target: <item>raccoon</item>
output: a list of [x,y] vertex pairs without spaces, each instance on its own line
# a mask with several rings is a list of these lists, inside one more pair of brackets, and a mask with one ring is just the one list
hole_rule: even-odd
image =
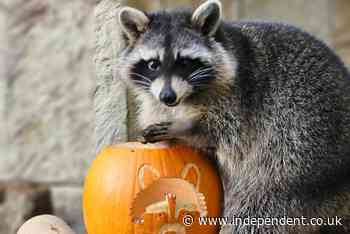
[[[139,106],[138,118],[145,142],[170,141],[175,139],[201,149],[210,147],[215,153],[214,159],[223,182],[224,198],[222,215],[229,218],[237,217],[270,218],[306,218],[306,225],[226,225],[222,227],[221,234],[269,233],[346,233],[350,209],[350,74],[338,56],[320,40],[298,28],[283,23],[265,22],[227,22],[222,19],[222,6],[218,0],[209,0],[200,5],[196,10],[180,9],[147,13],[129,7],[123,7],[119,13],[119,22],[127,45],[121,54],[116,65],[117,76],[124,80],[136,94]],[[342,226],[309,224],[310,218],[323,218],[326,225],[327,217],[340,217]]]

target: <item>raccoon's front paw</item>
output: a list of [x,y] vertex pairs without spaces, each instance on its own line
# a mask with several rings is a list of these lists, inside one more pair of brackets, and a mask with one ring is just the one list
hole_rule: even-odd
[[169,129],[172,124],[171,122],[161,122],[163,123],[155,124],[151,125],[144,129],[142,133],[142,137],[141,142],[144,143],[153,143],[165,140],[167,140],[171,139],[171,136],[169,136]]

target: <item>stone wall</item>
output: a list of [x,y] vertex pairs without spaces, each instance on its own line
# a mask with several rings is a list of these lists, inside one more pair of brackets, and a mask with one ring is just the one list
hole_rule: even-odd
[[[132,99],[122,83],[113,77],[113,64],[120,50],[124,46],[118,38],[120,34],[116,25],[116,14],[119,0],[103,0],[93,13],[97,0],[0,0],[0,181],[16,180],[36,182],[50,187],[53,212],[63,218],[82,234],[83,230],[81,214],[81,189],[85,173],[96,152],[105,145],[127,140],[135,136],[133,116]],[[286,21],[300,26],[322,38],[331,46],[335,48],[348,64],[350,64],[350,5],[348,0],[316,0],[312,1],[304,0],[223,0],[226,17],[230,19],[253,19]],[[165,8],[188,3],[196,5],[201,1],[177,0],[130,0],[122,2],[148,10]],[[12,234],[16,231],[2,228],[0,234]]]
[[[81,227],[81,189],[83,180],[87,167],[94,157],[94,124],[93,95],[95,87],[95,81],[92,57],[93,39],[93,10],[95,5],[95,1],[79,0],[45,0],[10,0],[1,2],[1,29],[7,33],[1,33],[1,46],[5,46],[1,51],[0,61],[7,65],[2,68],[1,85],[1,124],[5,123],[0,134],[2,139],[2,143],[0,159],[0,181],[10,180],[31,181],[47,185],[51,188],[51,193],[54,212],[66,219],[72,225],[76,228]],[[12,234],[14,230],[0,230],[0,234]]]

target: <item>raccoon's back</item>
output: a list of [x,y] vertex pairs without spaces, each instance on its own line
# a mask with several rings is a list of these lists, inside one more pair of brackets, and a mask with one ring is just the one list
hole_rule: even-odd
[[[226,49],[230,51],[238,59],[238,70],[234,82],[233,97],[239,93],[240,107],[237,112],[244,110],[244,115],[241,119],[248,122],[247,126],[253,126],[258,138],[263,146],[266,139],[277,147],[263,149],[267,154],[278,155],[282,152],[288,151],[294,154],[306,155],[315,167],[325,172],[320,181],[327,180],[332,174],[336,178],[336,174],[350,176],[350,77],[349,72],[339,57],[323,42],[311,35],[293,26],[277,23],[235,22],[237,23],[225,23],[222,28],[222,33],[219,37]],[[222,109],[226,111],[236,112],[238,108],[234,109],[222,102],[222,106],[216,110]],[[230,115],[223,113],[223,119],[227,116],[238,116],[242,113],[234,113]],[[331,166],[325,162],[332,162]],[[236,128],[242,125],[238,123]]]
[[[316,110],[323,112],[332,109],[340,114],[343,118],[342,122],[350,129],[350,74],[341,59],[325,43],[308,33],[296,27],[289,25],[280,23],[258,22],[236,22],[223,24],[224,45],[237,57],[238,63],[238,77],[240,85],[243,90],[243,94],[248,93],[254,97],[260,105],[265,101],[262,105],[268,106],[270,102],[282,108],[290,109],[292,105],[304,112],[312,112]],[[250,101],[254,105],[254,99]]]

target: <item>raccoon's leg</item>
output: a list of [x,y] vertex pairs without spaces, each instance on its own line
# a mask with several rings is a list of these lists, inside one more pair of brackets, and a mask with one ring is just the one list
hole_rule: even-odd
[[161,123],[155,124],[149,126],[145,129],[142,132],[142,138],[138,139],[143,143],[153,143],[157,142],[171,139],[171,137],[169,135],[169,128],[172,123],[170,122],[165,122]]
[[193,130],[196,125],[194,122],[190,121],[177,120],[179,121],[168,122],[164,122],[156,124],[151,125],[144,129],[142,133],[142,137],[141,141],[145,143],[152,143],[161,141],[174,139],[182,137],[182,136],[191,135]]

